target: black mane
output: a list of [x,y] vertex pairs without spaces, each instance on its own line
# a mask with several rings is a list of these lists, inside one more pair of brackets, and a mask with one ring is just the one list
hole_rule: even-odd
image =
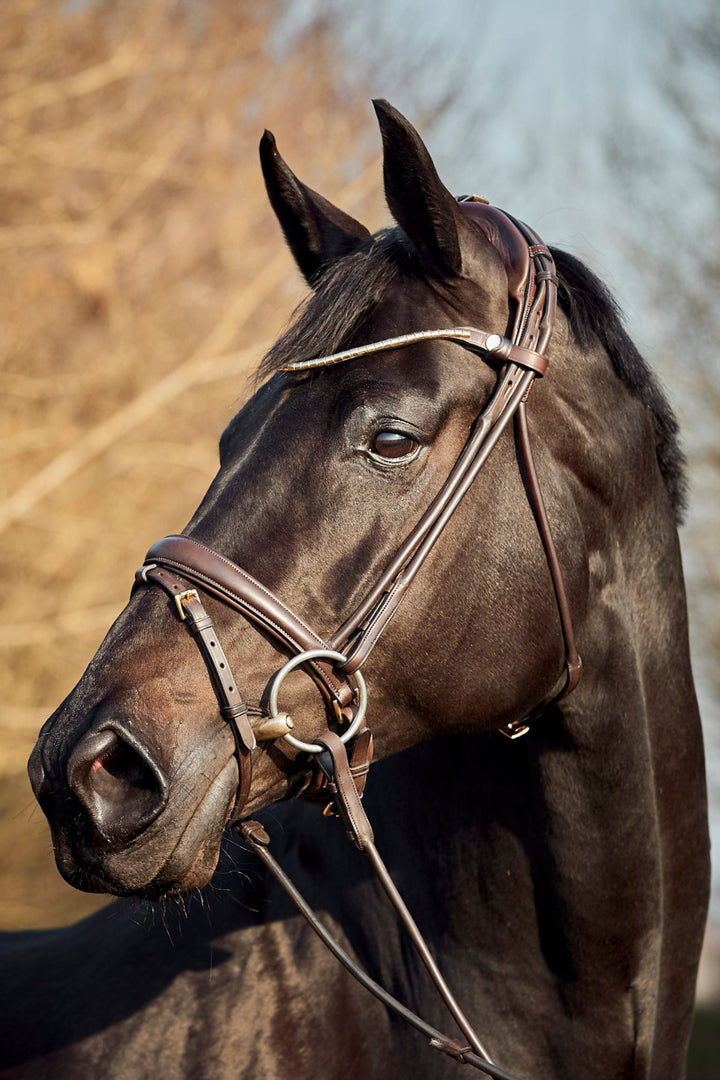
[[[327,271],[314,290],[297,310],[292,324],[266,355],[259,370],[260,376],[268,376],[293,360],[313,358],[341,351],[361,329],[389,288],[399,278],[422,278],[422,270],[413,249],[400,229],[392,227],[372,236],[355,251]],[[619,308],[606,286],[574,256],[552,248],[559,279],[558,303],[568,320],[575,339],[582,348],[589,348],[598,341],[607,353],[616,373],[630,391],[651,413],[655,435],[657,460],[668,490],[678,523],[682,520],[686,504],[685,460],[679,442],[677,421],[656,377],[634,345],[624,328]]]
[[555,260],[559,278],[558,302],[579,345],[587,349],[597,340],[609,356],[616,373],[634,397],[638,399],[652,415],[658,464],[667,487],[678,524],[682,522],[686,507],[687,489],[684,455],[680,445],[677,420],[657,378],[631,340],[624,327],[620,310],[609,290],[586,266],[573,256],[554,248],[552,253]]

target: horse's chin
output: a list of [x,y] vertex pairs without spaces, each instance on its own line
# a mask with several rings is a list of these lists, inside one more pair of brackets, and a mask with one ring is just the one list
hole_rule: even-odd
[[209,882],[217,865],[219,846],[213,857],[208,858],[206,853],[201,857],[179,877],[162,873],[145,884],[141,884],[134,873],[120,874],[114,876],[108,875],[103,867],[96,871],[89,868],[58,862],[58,867],[65,880],[76,889],[85,892],[103,894],[119,897],[133,897],[150,901],[162,901],[175,899],[192,894],[205,887]]
[[233,757],[207,788],[201,800],[179,813],[173,803],[142,833],[125,846],[108,845],[98,833],[88,837],[87,830],[81,829],[72,837],[63,829],[53,829],[53,843],[58,869],[67,882],[81,891],[156,900],[172,899],[191,893],[203,887],[210,881],[218,862],[223,831],[233,808],[237,782],[237,767]]

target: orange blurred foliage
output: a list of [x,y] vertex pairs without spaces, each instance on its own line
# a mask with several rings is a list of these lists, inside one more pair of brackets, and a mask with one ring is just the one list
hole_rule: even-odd
[[0,24],[0,188],[0,240],[4,269],[0,303],[0,394],[2,398],[0,501],[4,578],[0,647],[5,678],[0,709],[0,926],[15,928],[68,922],[99,903],[65,886],[53,866],[48,830],[25,778],[25,763],[40,725],[74,684],[128,594],[133,572],[152,540],[183,527],[216,469],[218,435],[249,389],[249,374],[301,295],[301,285],[266,201],[255,148],[264,125],[276,129],[282,151],[302,176],[359,217],[380,219],[380,169],[359,147],[358,131],[370,129],[369,108],[349,102],[336,87],[328,31],[318,27],[282,59],[272,54],[270,34],[282,7],[241,0],[216,0],[200,6],[173,0],[104,0],[73,5],[56,0],[8,0]]

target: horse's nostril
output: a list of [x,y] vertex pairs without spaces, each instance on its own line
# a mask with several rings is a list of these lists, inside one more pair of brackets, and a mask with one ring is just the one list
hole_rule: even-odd
[[127,842],[146,828],[164,806],[166,798],[166,785],[159,768],[146,751],[113,728],[106,728],[87,734],[74,750],[68,763],[68,782],[98,830],[109,840]]
[[124,790],[135,788],[142,790],[152,790],[156,785],[155,777],[152,771],[135,750],[127,744],[119,740],[116,745],[105,751],[94,760],[90,766],[90,771],[94,776],[94,783],[97,788],[105,786],[110,797],[116,796]]

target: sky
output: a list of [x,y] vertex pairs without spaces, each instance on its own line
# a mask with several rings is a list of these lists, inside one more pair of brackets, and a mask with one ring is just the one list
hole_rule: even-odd
[[[680,16],[675,0],[604,0],[603,5],[580,5],[574,0],[516,0],[511,4],[489,0],[445,0],[441,3],[420,3],[416,0],[369,0],[353,5],[345,0],[291,0],[275,34],[277,48],[289,48],[303,30],[321,18],[330,21],[346,48],[342,76],[350,89],[387,98],[421,128],[444,180],[456,192],[480,189],[496,204],[509,206],[547,236],[548,240],[607,266],[607,274],[628,289],[610,246],[633,226],[639,200],[649,208],[659,201],[680,199],[688,191],[688,164],[693,152],[686,129],[668,103],[663,83],[673,78],[679,63],[672,55],[683,26],[705,8],[710,0],[685,0]],[[707,213],[708,192],[696,185],[681,214],[693,223]],[[642,192],[627,191],[608,156],[608,144],[615,146]],[[705,88],[698,83],[696,96],[702,101]]]

